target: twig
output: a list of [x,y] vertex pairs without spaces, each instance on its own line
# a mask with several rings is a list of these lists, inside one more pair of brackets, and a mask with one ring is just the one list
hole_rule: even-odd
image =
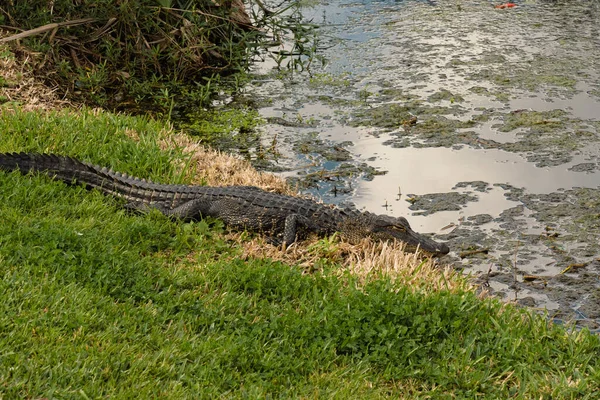
[[464,258],[475,254],[488,254],[489,250],[489,248],[481,248],[483,249],[479,249],[462,252],[459,255],[460,258]]
[[564,274],[572,270],[578,269],[586,267],[588,263],[573,263],[569,265],[564,269],[560,272],[560,274]]
[[[224,17],[209,13],[198,10],[191,11],[196,14],[203,15],[203,16],[221,20],[228,22],[232,22],[242,26],[246,28],[256,30],[257,28],[250,24],[240,21],[235,21],[229,17]],[[190,10],[181,9],[177,8],[169,7],[155,7],[167,11],[190,12]],[[171,15],[175,15],[181,19],[185,19],[182,15],[178,15],[172,12]]]
[[265,15],[270,16],[268,15],[273,15],[276,13],[267,8],[261,0],[254,0],[255,2]]
[[94,18],[85,18],[71,21],[67,21],[59,23],[55,23],[49,24],[13,35],[0,39],[0,43],[3,43],[37,35],[60,28],[64,27],[75,26],[89,23],[99,21]]
[[98,29],[90,35],[90,37],[85,41],[88,42],[94,41],[96,40],[100,37],[108,32],[113,25],[117,22],[117,18],[112,17],[108,20],[104,26]]
[[515,302],[517,299],[519,290],[517,285],[518,281],[517,270],[517,258],[519,245],[520,243],[518,239],[516,242],[514,258],[513,269],[513,275],[515,291]]

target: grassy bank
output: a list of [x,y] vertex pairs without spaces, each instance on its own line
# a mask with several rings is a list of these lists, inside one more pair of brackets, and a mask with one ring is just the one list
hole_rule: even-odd
[[[477,398],[598,398],[600,340],[584,331],[570,333],[522,310],[480,298],[456,278],[437,287],[417,284],[409,286],[382,273],[367,279],[355,273],[341,272],[339,263],[313,259],[318,271],[306,275],[300,267],[264,258],[244,257],[242,245],[225,238],[220,222],[212,221],[193,223],[174,222],[159,214],[133,215],[121,210],[119,201],[41,177],[1,172],[0,177],[0,287],[0,398],[172,398],[261,397],[360,398],[392,397]],[[51,151],[71,155],[156,181],[180,183],[199,179],[182,172],[191,158],[182,148],[164,146],[169,127],[151,120],[90,111],[26,112],[5,108],[0,113],[0,151]],[[322,247],[337,246],[325,240],[316,243]]]

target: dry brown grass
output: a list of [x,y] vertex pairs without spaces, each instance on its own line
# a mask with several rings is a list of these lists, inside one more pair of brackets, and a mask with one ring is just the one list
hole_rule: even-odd
[[[29,53],[22,49],[18,49],[18,58],[8,53],[9,45],[0,45],[0,65],[0,83],[0,96],[6,101],[18,103],[23,111],[42,110],[52,110],[61,109],[65,107],[75,107],[73,104],[59,97],[55,88],[48,87],[40,76],[36,76],[32,68],[32,59],[40,55]],[[0,30],[0,38],[9,34]]]
[[263,237],[248,238],[245,233],[229,233],[226,238],[241,244],[244,258],[266,258],[301,267],[307,273],[312,273],[318,271],[318,265],[335,264],[341,267],[336,271],[340,276],[348,272],[359,277],[361,282],[365,283],[371,280],[386,277],[419,291],[432,291],[447,290],[454,291],[469,290],[473,287],[464,279],[460,278],[460,274],[450,267],[441,265],[434,259],[425,257],[420,253],[411,253],[405,252],[403,243],[373,242],[367,239],[358,244],[352,244],[344,241],[321,239],[314,237],[302,242],[294,244],[285,249],[268,244]]
[[186,168],[186,175],[194,183],[204,182],[211,186],[227,186],[231,185],[256,186],[268,191],[291,195],[297,195],[296,191],[292,190],[283,179],[272,174],[260,172],[254,169],[249,162],[238,157],[208,148],[184,134],[170,133],[163,138],[161,145],[165,148],[179,147],[191,159],[188,165],[180,165],[181,168]]

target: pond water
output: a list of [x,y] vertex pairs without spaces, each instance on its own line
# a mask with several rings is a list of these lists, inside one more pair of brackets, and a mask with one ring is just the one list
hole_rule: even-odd
[[[277,64],[268,60],[256,63],[256,78],[247,89],[249,97],[259,99],[261,115],[268,121],[263,133],[263,147],[271,150],[270,166],[309,193],[330,203],[349,204],[372,212],[406,216],[415,230],[448,242],[453,252],[441,260],[476,276],[499,295],[531,307],[550,309],[556,318],[573,319],[596,330],[600,319],[600,1],[520,1],[515,8],[499,9],[489,1],[359,1],[337,0],[317,3],[303,9],[304,19],[319,27],[317,56],[303,72],[272,68]],[[486,253],[463,254],[468,251],[486,249]]]

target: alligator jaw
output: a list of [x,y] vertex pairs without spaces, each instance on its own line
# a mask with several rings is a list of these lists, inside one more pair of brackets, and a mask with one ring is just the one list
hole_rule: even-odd
[[385,215],[372,215],[373,219],[372,226],[372,237],[384,240],[390,240],[394,239],[406,244],[405,251],[415,251],[418,249],[424,252],[435,256],[444,255],[449,253],[449,249],[446,244],[437,242],[430,238],[413,231],[406,219],[402,217],[393,217]]
[[434,256],[439,256],[443,255],[448,254],[450,250],[448,246],[444,243],[437,242],[423,235],[417,233],[411,230],[407,230],[407,234],[408,238],[401,240],[406,243],[405,249],[411,251],[421,250],[426,253],[430,254]]

